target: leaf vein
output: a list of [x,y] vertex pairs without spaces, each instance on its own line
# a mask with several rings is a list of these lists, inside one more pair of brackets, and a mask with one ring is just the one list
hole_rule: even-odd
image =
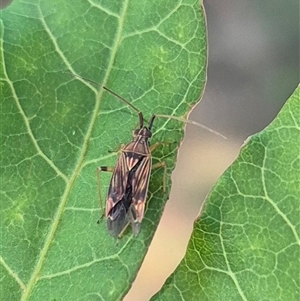
[[5,261],[1,255],[0,257],[0,262],[4,268],[8,271],[9,275],[13,277],[20,286],[23,291],[26,290],[26,287],[22,280],[19,278],[18,274],[13,271]]

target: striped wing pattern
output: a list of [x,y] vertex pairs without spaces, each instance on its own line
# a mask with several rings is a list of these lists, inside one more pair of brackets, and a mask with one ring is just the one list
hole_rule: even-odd
[[108,229],[111,235],[116,236],[120,235],[128,223],[131,223],[134,235],[138,235],[140,228],[140,224],[144,216],[145,204],[147,196],[152,161],[148,144],[144,140],[143,142],[139,141],[133,141],[124,147],[121,154],[118,159],[117,163],[112,176],[108,193],[106,210],[107,224]]

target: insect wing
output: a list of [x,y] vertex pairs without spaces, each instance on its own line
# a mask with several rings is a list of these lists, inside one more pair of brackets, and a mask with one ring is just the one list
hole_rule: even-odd
[[126,226],[128,224],[127,211],[123,203],[119,202],[114,206],[109,214],[109,218],[107,220],[107,228],[110,235],[114,236],[118,236]]
[[[119,159],[114,173],[112,177],[111,184],[109,191],[107,203],[107,226],[109,233],[113,236],[118,236],[130,222],[131,224],[134,235],[138,234],[140,230],[140,224],[144,216],[145,204],[147,196],[151,166],[151,157],[142,155],[127,151],[120,156],[123,160]],[[126,172],[115,174],[120,164],[121,166]],[[116,183],[122,184],[122,193],[118,188]],[[115,198],[118,192],[119,197]],[[119,177],[123,177],[121,182]]]
[[110,184],[108,191],[107,201],[106,206],[106,217],[109,217],[112,209],[123,199],[125,194],[126,194],[126,191],[128,180],[129,171],[126,164],[126,159],[124,153],[122,152],[119,157],[115,168],[111,179]]
[[129,222],[128,215],[128,211],[132,203],[132,191],[131,186],[127,186],[126,192],[121,200],[115,204],[116,205],[110,209],[109,215],[107,219],[107,224],[108,232],[113,236],[118,236],[128,224]]
[[132,190],[132,203],[134,207],[134,211],[135,219],[131,222],[137,223],[141,223],[144,216],[145,206],[147,195],[148,189],[151,170],[152,161],[150,156],[144,156],[142,160],[139,163],[133,175],[131,180]]
[[[149,146],[143,135],[139,135],[137,140],[135,140],[129,143],[123,148],[118,160],[112,176],[108,192],[106,207],[107,227],[111,235],[118,236],[130,222],[131,223],[134,235],[138,235],[140,228],[140,224],[144,216],[146,198],[147,196],[152,161]],[[143,128],[143,131],[148,130]]]

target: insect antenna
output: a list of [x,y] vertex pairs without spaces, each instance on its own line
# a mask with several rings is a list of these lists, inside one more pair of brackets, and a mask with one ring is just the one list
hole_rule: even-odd
[[[113,91],[106,87],[101,85],[98,83],[90,79],[88,79],[74,73],[65,71],[64,73],[70,74],[85,81],[89,82],[97,86],[99,86],[126,104],[139,114],[139,118],[140,128],[144,127],[143,126],[144,120],[142,112],[132,104],[128,101]],[[199,127],[210,132],[223,138],[227,140],[227,137],[226,137],[220,133],[200,123],[187,119],[170,115],[158,114],[156,114],[151,117],[148,128],[151,130],[155,117],[170,119],[176,120],[185,123],[191,124]]]
[[90,79],[85,78],[79,75],[75,74],[71,72],[63,72],[65,73],[73,75],[73,76],[81,79],[97,86],[99,86],[117,98],[130,107],[135,111],[138,113],[139,117],[140,128],[142,128],[144,123],[144,120],[142,112],[132,104],[124,98],[119,95],[113,91],[106,87],[101,85],[98,83]]
[[149,126],[148,127],[149,131],[151,131],[154,121],[154,119],[157,118],[155,117],[159,115],[153,115],[150,120],[149,122]]
[[180,117],[170,115],[156,114],[156,117],[164,118],[168,119],[172,119],[185,123],[191,124],[199,127],[210,132],[219,136],[227,140],[227,137],[216,131],[200,123],[187,119]]
[[129,106],[138,113],[139,117],[140,127],[141,129],[143,126],[144,120],[142,112],[139,110],[133,105],[128,101],[119,95],[108,88],[104,86],[102,86],[103,89],[110,93],[114,96],[122,101]]

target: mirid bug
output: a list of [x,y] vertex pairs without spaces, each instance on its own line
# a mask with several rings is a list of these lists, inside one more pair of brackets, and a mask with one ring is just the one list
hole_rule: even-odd
[[162,162],[152,165],[151,152],[160,144],[157,143],[150,147],[149,140],[152,136],[151,129],[156,115],[151,116],[148,127],[144,125],[144,121],[142,113],[138,111],[140,124],[139,129],[135,130],[133,140],[122,148],[117,162],[115,168],[102,166],[97,169],[98,183],[100,182],[99,173],[102,171],[112,171],[113,173],[110,183],[106,203],[106,210],[105,215],[107,219],[107,226],[108,230],[111,235],[120,237],[128,224],[131,224],[134,236],[139,234],[141,222],[144,216],[147,195],[151,170],[152,168],[164,167],[164,183],[163,187],[165,191],[166,164]]
[[[199,123],[173,116],[156,114],[151,117],[148,126],[144,126],[144,120],[142,112],[125,99],[106,87],[102,86],[102,88],[123,102],[136,111],[139,117],[139,128],[133,132],[133,140],[127,144],[121,147],[120,154],[115,167],[101,166],[97,168],[97,177],[100,202],[102,207],[101,194],[100,173],[104,171],[108,171],[112,173],[106,201],[106,209],[102,216],[106,215],[108,232],[113,236],[117,237],[121,237],[128,225],[131,224],[133,233],[136,237],[139,234],[141,225],[144,215],[147,196],[150,177],[151,169],[162,167],[164,168],[163,189],[165,192],[166,180],[166,166],[165,162],[158,162],[152,166],[152,159],[151,152],[157,148],[161,143],[156,143],[150,147],[149,139],[152,137],[152,128],[155,118],[158,117],[174,119],[179,121],[196,125],[201,127],[225,138],[224,136],[214,131]],[[73,75],[79,78],[97,85],[99,84],[91,80],[86,79],[77,75]]]
[[[115,168],[103,166],[97,169],[98,183],[100,183],[99,173],[102,171],[109,171],[113,172],[108,191],[106,203],[106,210],[105,215],[107,219],[107,226],[109,233],[113,236],[120,237],[128,225],[131,224],[133,233],[136,237],[139,233],[141,223],[144,215],[151,169],[162,167],[164,168],[163,189],[165,192],[166,180],[166,166],[165,162],[158,162],[152,166],[152,159],[151,152],[155,150],[160,143],[156,143],[150,147],[149,139],[153,136],[151,131],[155,117],[169,118],[199,126],[215,133],[220,134],[196,122],[167,115],[161,115],[157,114],[152,116],[147,127],[144,123],[143,113],[126,100],[111,90],[103,86],[104,89],[125,103],[138,113],[139,119],[139,129],[135,130],[133,134],[133,140],[121,148],[121,153],[116,164]],[[99,196],[101,199],[101,193],[99,190]],[[97,185],[100,189],[100,184]]]

